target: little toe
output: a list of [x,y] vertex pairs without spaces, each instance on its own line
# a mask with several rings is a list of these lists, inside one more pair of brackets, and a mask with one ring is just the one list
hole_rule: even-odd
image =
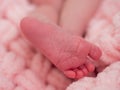
[[66,70],[68,71],[64,71],[64,74],[68,77],[74,79],[76,76],[76,72],[72,70]]
[[88,71],[89,72],[93,72],[95,70],[95,66],[90,62],[86,62],[85,65]]

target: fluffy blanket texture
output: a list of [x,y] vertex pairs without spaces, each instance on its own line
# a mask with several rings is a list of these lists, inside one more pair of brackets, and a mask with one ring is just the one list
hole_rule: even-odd
[[102,57],[98,63],[95,63],[97,68],[97,71],[100,72],[96,77],[86,77],[74,82],[71,80],[67,78],[59,71],[47,60],[45,60],[45,57],[39,52],[32,47],[27,40],[23,38],[20,31],[19,24],[20,20],[27,15],[27,13],[33,10],[35,6],[30,5],[27,1],[28,0],[0,0],[0,90],[65,90],[67,86],[67,90],[120,90],[120,61],[119,63],[120,57],[120,4],[120,0],[104,0],[101,6],[91,21],[89,25],[87,34],[86,35],[86,40],[87,40],[94,43],[100,47],[103,53]]

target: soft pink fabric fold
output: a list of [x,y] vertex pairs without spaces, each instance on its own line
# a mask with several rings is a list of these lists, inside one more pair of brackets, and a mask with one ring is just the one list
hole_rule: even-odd
[[118,0],[105,0],[96,14],[89,24],[88,31],[86,35],[86,39],[94,43],[100,47],[103,53],[103,55],[99,63],[95,63],[97,67],[98,72],[106,68],[103,72],[99,73],[97,77],[86,77],[75,82],[69,86],[70,82],[72,81],[67,78],[50,63],[41,53],[34,49],[31,45],[22,35],[19,28],[19,23],[21,19],[27,15],[27,13],[34,9],[35,6],[30,5],[27,1],[28,0],[0,0],[0,90],[65,90],[66,86],[68,90],[120,90],[120,77],[119,79],[120,73],[120,61],[119,63],[120,57],[120,5],[120,1]]

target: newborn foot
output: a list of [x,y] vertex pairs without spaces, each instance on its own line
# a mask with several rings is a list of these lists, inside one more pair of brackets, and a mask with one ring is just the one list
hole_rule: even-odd
[[69,33],[65,32],[59,27],[53,24],[46,22],[41,21],[31,18],[26,18],[22,20],[21,25],[22,31],[25,36],[26,37],[27,37],[30,42],[40,51],[58,68],[62,71],[63,71],[64,74],[70,78],[75,78],[77,79],[82,77],[86,75],[90,72],[93,72],[94,70],[94,66],[90,61],[89,59],[96,60],[98,60],[101,55],[101,52],[98,47],[95,46],[81,38],[81,37],[68,34]]

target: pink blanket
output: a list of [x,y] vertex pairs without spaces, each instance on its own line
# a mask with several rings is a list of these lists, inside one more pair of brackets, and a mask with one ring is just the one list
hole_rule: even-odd
[[[105,70],[97,75],[97,77],[86,77],[77,81],[72,83],[72,80],[71,80],[67,78],[59,71],[47,60],[45,60],[45,57],[39,52],[32,47],[27,40],[24,39],[21,34],[19,28],[19,23],[22,18],[27,15],[27,13],[34,9],[34,6],[30,5],[27,1],[28,0],[0,0],[0,90],[65,90],[66,86],[68,90],[120,90],[120,61],[119,63],[120,57],[120,25],[120,12],[119,14],[120,6],[120,1],[118,0],[104,0],[104,1],[100,8],[92,20],[91,20],[86,37],[87,40],[94,43],[100,47],[103,53],[103,54],[99,63],[95,63],[97,68],[98,73],[99,72],[106,68]],[[68,85],[71,84],[70,86]]]

